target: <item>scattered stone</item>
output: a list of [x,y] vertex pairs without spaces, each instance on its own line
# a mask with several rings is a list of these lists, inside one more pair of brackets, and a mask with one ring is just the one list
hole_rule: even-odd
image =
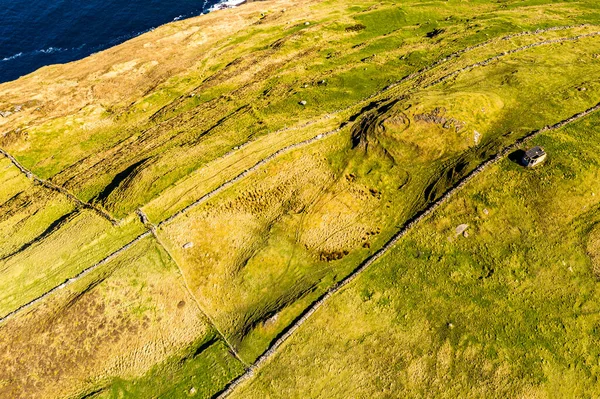
[[363,30],[366,29],[366,26],[362,24],[357,24],[355,25],[349,26],[345,28],[345,31],[348,32],[358,32]]
[[235,146],[234,148],[233,146],[233,150],[238,150],[239,148],[239,146]]
[[448,322],[448,326],[451,330],[452,329],[454,328],[454,324],[450,322],[449,324]]
[[0,116],[1,116],[5,118],[9,117],[11,114],[12,116],[12,112],[8,111],[0,111]]
[[469,237],[469,235],[468,231],[464,231],[463,234],[464,237],[467,238]]
[[189,242],[187,244],[186,242],[183,246],[183,249],[188,249],[193,247],[194,245],[194,243],[193,242]]
[[192,93],[191,92],[190,97],[195,97],[196,95],[196,93]]
[[307,101],[303,100],[299,102],[300,105],[305,106],[307,105]]
[[469,227],[469,225],[467,224],[462,224],[458,226],[457,226],[455,230],[457,236],[463,234]]
[[190,388],[189,393],[189,395],[194,396],[197,392],[196,388],[195,387],[191,387],[193,388]]
[[319,140],[323,138],[324,137],[323,134],[320,134],[316,136],[316,139]]
[[587,88],[585,87],[579,87],[577,90],[581,92],[583,91],[587,91]]
[[14,112],[16,113],[21,111],[22,109],[22,105],[19,105],[14,107]]
[[489,213],[488,209],[486,207],[483,211],[484,215],[488,215]]
[[361,59],[361,62],[369,62],[371,61],[375,58],[375,54],[370,55],[372,56],[368,56]]
[[326,80],[322,80],[317,83],[320,85],[325,85],[326,84]]
[[310,21],[309,23],[308,21],[304,23],[305,26],[309,26],[310,25]]
[[460,121],[453,118],[446,118],[444,115],[447,109],[443,108],[437,107],[430,112],[419,114],[414,115],[414,120],[428,123],[432,123],[440,125],[445,129],[449,129],[454,127],[457,133],[465,127],[465,123]]
[[474,141],[476,145],[479,144],[481,137],[481,133],[476,130],[474,132]]
[[275,314],[275,315],[271,317],[264,322],[264,326],[267,327],[274,325],[275,325],[279,318],[279,314]]

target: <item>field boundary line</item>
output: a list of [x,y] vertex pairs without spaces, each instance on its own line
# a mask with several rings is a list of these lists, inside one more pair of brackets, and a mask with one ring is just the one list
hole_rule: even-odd
[[495,42],[511,40],[515,38],[551,32],[566,30],[596,26],[591,24],[581,24],[579,25],[573,25],[557,26],[546,28],[538,29],[534,31],[525,31],[506,35],[502,37],[490,39],[454,52],[417,71],[416,71],[385,87],[366,98],[364,101],[371,99],[409,80],[417,78],[418,76],[430,71],[450,60],[477,49],[485,47]]
[[[238,384],[253,374],[255,369],[267,360],[278,347],[311,315],[330,297],[352,281],[362,272],[392,247],[416,224],[426,217],[446,201],[472,179],[490,165],[497,162],[512,150],[541,133],[558,129],[576,121],[600,109],[600,104],[555,124],[530,133],[506,147],[495,156],[481,164],[450,189],[440,198],[405,223],[402,229],[393,236],[385,245],[359,265],[352,273],[329,289],[319,300],[315,302],[300,315],[296,322],[289,326],[285,333],[278,339],[248,368],[246,373],[230,383],[227,389],[220,394],[219,398],[227,396]],[[404,82],[415,78],[442,64],[467,52],[501,40],[506,40],[527,35],[592,26],[588,24],[553,27],[511,34],[497,39],[492,39],[453,53],[416,72],[412,73],[348,107],[323,116],[315,122],[332,117],[341,112],[349,110],[386,92]],[[311,138],[285,147],[275,152],[203,196],[191,204],[154,226],[155,229],[196,207],[223,191],[278,156],[330,136],[341,131],[349,122],[344,122],[338,128]],[[95,264],[85,269],[42,295],[19,307],[0,318],[0,324],[16,314],[30,307],[55,292],[69,285],[104,264],[129,248],[142,239],[155,234],[153,230],[148,230]],[[46,180],[40,178],[20,164],[12,155],[0,148],[0,153],[10,160],[27,178],[31,179],[45,187],[63,194],[83,208],[92,210],[115,225],[119,222],[106,212],[78,198],[66,189]],[[600,31],[571,37],[544,41],[520,47],[457,70],[423,87],[425,88],[440,83],[464,71],[488,64],[495,60],[514,53],[545,44],[550,44],[577,40],[589,37],[600,36]],[[307,122],[304,126],[284,128],[280,130],[292,130],[312,125]]]
[[[165,220],[161,221],[156,227],[160,227],[164,224],[170,222],[179,216],[184,214],[223,191],[278,156],[303,146],[310,144],[341,131],[348,124],[343,122],[340,127],[301,142],[289,145],[277,151],[211,191]],[[348,110],[385,92],[401,83],[414,78],[438,66],[451,59],[477,48],[483,47],[498,40],[508,40],[517,37],[533,34],[591,26],[587,24],[572,26],[554,27],[532,31],[527,31],[506,36],[499,39],[492,39],[456,52],[437,61],[433,64],[421,70],[408,75],[397,82],[381,90],[342,111]],[[10,160],[27,178],[32,179],[47,188],[61,193],[84,208],[93,210],[115,225],[119,224],[109,214],[79,199],[67,190],[48,181],[38,177],[18,162],[11,154],[0,148],[0,153]],[[460,69],[449,74],[425,86],[429,87],[442,82],[460,73],[478,66],[486,65],[495,60],[507,55],[545,44],[557,43],[563,41],[576,41],[585,37],[599,36],[600,32],[594,32],[589,34],[583,34],[568,38],[554,39],[535,43],[517,48]],[[58,289],[62,288],[80,277],[82,273],[93,270],[133,244],[153,233],[148,230],[100,262],[86,269],[79,274],[47,292],[43,295],[12,311],[8,314],[0,318],[0,324],[11,316],[32,305]],[[513,145],[520,145],[527,139],[532,138],[535,133],[539,134],[545,129],[554,130],[583,117],[592,112],[596,111],[599,105],[552,126],[543,128],[516,141]],[[435,201],[431,206],[435,207],[439,206]],[[330,114],[326,117],[330,118],[335,114]],[[479,167],[488,165],[484,163]],[[469,174],[465,179],[470,178]]]
[[170,222],[210,199],[236,183],[277,157],[284,154],[326,138],[339,132],[348,124],[343,122],[340,127],[318,135],[306,140],[286,146],[259,161],[249,168],[244,170],[236,176],[226,181],[222,184],[202,196],[198,199],[166,219],[158,223],[156,227],[159,227]]
[[543,133],[557,130],[600,110],[600,102],[596,105],[559,122],[531,132],[502,149],[494,156],[485,161],[461,179],[440,197],[411,218],[388,240],[386,244],[366,259],[346,277],[331,287],[299,315],[295,321],[282,331],[283,332],[255,362],[250,366],[246,372],[229,383],[224,390],[214,396],[218,399],[223,399],[227,397],[242,383],[252,377],[257,370],[275,355],[278,348],[283,344],[329,299],[355,280],[363,272],[395,246],[398,242],[418,224],[443,205],[474,178],[480,174],[490,166],[505,158],[510,152],[516,150],[523,144]]
[[110,222],[114,226],[118,225],[118,222],[113,217],[103,210],[81,200],[69,191],[68,190],[49,181],[41,178],[36,175],[16,160],[16,158],[6,151],[0,148],[0,154],[4,155],[15,167],[29,179],[52,191],[58,192],[64,195],[79,206],[83,208],[91,210]]
[[234,356],[239,361],[247,368],[249,364],[241,358],[234,346],[230,342],[218,327],[214,320],[203,307],[198,299],[191,289],[183,270],[170,252],[160,239],[157,233],[157,227],[152,223],[144,212],[140,208],[136,212],[139,216],[143,224],[149,229],[159,246],[161,246],[166,253],[176,266],[183,281],[186,289],[196,305],[198,309],[208,321],[228,347],[230,351]]
[[502,53],[491,57],[485,60],[465,66],[431,82],[423,86],[422,89],[426,89],[443,82],[464,72],[472,70],[479,67],[486,66],[497,60],[501,59],[504,57],[522,52],[530,49],[548,45],[569,42],[575,42],[582,39],[600,36],[600,31],[598,31],[589,33],[568,37],[547,40],[533,43],[510,50],[505,51]]
[[[366,98],[346,108],[331,113],[311,123],[307,123],[297,128],[287,128],[279,131],[302,128],[326,119],[332,118],[340,113],[362,105],[367,102],[405,82],[416,78],[449,60],[473,50],[487,45],[496,41],[505,40],[532,34],[538,34],[550,31],[557,31],[592,26],[584,24],[574,26],[556,27],[534,31],[528,31],[506,36],[498,39],[492,39],[474,46],[453,53],[437,61],[433,64],[409,75]],[[244,171],[212,190],[166,219],[158,223],[157,227],[170,222],[210,199],[280,155],[310,144],[339,132],[349,123],[344,121],[339,128],[321,134],[309,139],[283,147]],[[553,39],[533,43],[510,50],[476,63],[471,64],[454,71],[420,87],[422,90],[444,82],[460,74],[489,64],[504,57],[545,45],[577,41],[581,39],[600,36],[600,31],[570,37]],[[238,150],[248,145],[253,142],[248,142],[241,145]],[[219,158],[231,155],[234,151],[230,151]],[[408,91],[413,91],[417,88],[412,88]]]
[[134,239],[120,248],[110,254],[106,257],[89,267],[84,269],[74,276],[65,280],[64,282],[58,285],[36,298],[22,305],[10,312],[0,318],[0,325],[7,320],[17,314],[31,307],[49,296],[53,293],[58,291],[72,284],[101,266],[107,263],[111,260],[115,258],[123,252],[132,247],[134,244],[151,235],[151,231],[146,231],[138,236]]

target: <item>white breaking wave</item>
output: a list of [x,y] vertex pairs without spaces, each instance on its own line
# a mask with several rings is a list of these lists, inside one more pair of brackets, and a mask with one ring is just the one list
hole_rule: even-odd
[[[20,52],[10,56],[0,59],[0,62],[4,62],[11,61],[24,56],[39,54],[51,54],[59,52],[72,51],[80,50],[88,44],[84,44],[70,49],[66,48],[54,47],[49,47],[45,49],[40,49],[28,52]],[[225,0],[214,5],[204,12],[210,12],[235,7],[244,3],[247,0]],[[106,47],[110,47],[116,44],[140,35],[147,32],[152,31],[156,28],[153,27],[146,30],[135,33],[122,36],[112,40],[108,44],[108,46],[99,46],[98,51],[100,51]],[[172,20],[174,21],[178,21],[187,17],[186,15],[179,15]],[[205,9],[206,0],[202,8]],[[96,54],[94,52],[90,54]]]
[[3,58],[2,61],[9,61],[20,57],[24,55],[23,51],[8,57]]
[[52,53],[59,52],[67,51],[68,49],[54,47],[50,47],[46,49],[37,50],[32,53],[35,53],[52,54]]
[[235,7],[245,2],[245,0],[227,0],[222,2],[221,2],[214,5],[208,10],[209,12],[224,9]]
[[0,61],[4,62],[14,60],[21,57],[29,55],[44,54],[50,54],[58,52],[62,52],[72,50],[76,50],[79,48],[74,48],[70,49],[54,47],[50,47],[45,49],[40,49],[29,52],[20,52],[11,56],[3,58]]

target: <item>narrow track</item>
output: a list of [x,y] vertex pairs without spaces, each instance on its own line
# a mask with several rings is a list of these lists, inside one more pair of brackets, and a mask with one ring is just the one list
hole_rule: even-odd
[[277,349],[281,347],[316,311],[324,305],[327,300],[358,278],[359,275],[388,252],[392,248],[409,232],[417,225],[445,203],[473,179],[484,171],[490,166],[505,158],[509,153],[517,149],[523,144],[542,133],[553,131],[572,123],[600,110],[600,102],[593,107],[550,126],[546,126],[541,129],[531,132],[522,138],[505,147],[494,156],[482,163],[448,190],[438,199],[430,204],[422,211],[406,222],[391,238],[385,245],[365,260],[352,272],[329,289],[318,299],[302,312],[295,322],[288,326],[280,337],[276,339],[262,355],[248,368],[246,372],[230,383],[216,398],[223,399],[227,397],[242,383],[252,377],[257,370],[276,354]]

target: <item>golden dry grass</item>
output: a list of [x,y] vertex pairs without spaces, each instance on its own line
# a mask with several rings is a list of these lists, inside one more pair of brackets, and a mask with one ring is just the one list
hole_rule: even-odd
[[600,226],[595,226],[590,233],[587,245],[587,251],[590,257],[592,265],[592,268],[596,276],[600,277]]
[[72,395],[105,385],[114,377],[127,378],[139,377],[156,364],[191,345],[203,336],[212,332],[183,285],[177,270],[165,252],[150,239],[146,239],[108,264],[100,271],[78,282],[24,314],[0,327],[0,396],[14,398],[43,398]]
[[[573,37],[600,31],[593,4],[522,2],[365,2],[280,0],[252,3],[238,9],[169,24],[115,48],[65,66],[52,66],[0,87],[0,108],[23,105],[23,111],[0,120],[0,144],[28,168],[120,220],[116,226],[89,210],[79,210],[61,194],[33,185],[5,160],[0,160],[0,235],[15,235],[0,242],[0,314],[5,314],[83,271],[147,230],[134,212],[141,207],[156,226],[163,248],[149,236],[104,266],[83,278],[0,327],[0,345],[4,345],[6,367],[0,386],[7,395],[51,397],[97,389],[106,397],[161,395],[167,397],[188,396],[193,376],[202,374],[201,395],[210,397],[243,369],[192,303],[185,285],[245,361],[252,362],[306,307],[386,242],[402,225],[502,147],[533,131],[597,104],[599,36]],[[402,293],[367,287],[359,292],[346,293],[325,309],[345,316],[322,315],[293,348],[268,384],[254,382],[255,396],[372,396],[373,386],[384,396],[402,392],[424,395],[428,386],[443,391],[453,373],[458,385],[481,397],[499,390],[524,396],[540,394],[534,381],[515,372],[529,366],[495,363],[481,356],[481,344],[460,347],[440,337],[439,317],[422,317],[413,325],[387,305],[402,303]],[[547,210],[547,223],[557,227],[574,221],[564,216],[571,209],[591,205],[580,195],[558,203],[531,196],[532,207]],[[458,284],[479,274],[467,261],[435,284]],[[453,218],[436,220],[444,245],[461,245]],[[253,166],[280,150],[333,130],[335,134],[281,154],[258,167]],[[572,24],[575,15],[584,26],[528,33],[503,41],[504,34]],[[232,179],[223,190],[182,214],[178,212]],[[352,359],[327,358],[329,351],[354,354]],[[418,70],[425,70],[387,90],[383,88]],[[412,278],[417,287],[429,282],[427,273]],[[595,260],[596,240],[592,234],[587,251]],[[565,180],[576,172],[560,163]],[[430,258],[427,264],[444,266],[443,259]],[[432,293],[431,305],[447,306]],[[557,368],[546,371],[556,384]],[[486,381],[473,388],[474,375]],[[503,232],[511,238],[520,226]],[[499,351],[513,354],[510,344]],[[518,176],[505,185],[522,183]],[[109,333],[99,326],[113,324]],[[253,167],[243,179],[235,177]],[[510,377],[518,382],[506,389]],[[418,252],[430,253],[426,244]]]

